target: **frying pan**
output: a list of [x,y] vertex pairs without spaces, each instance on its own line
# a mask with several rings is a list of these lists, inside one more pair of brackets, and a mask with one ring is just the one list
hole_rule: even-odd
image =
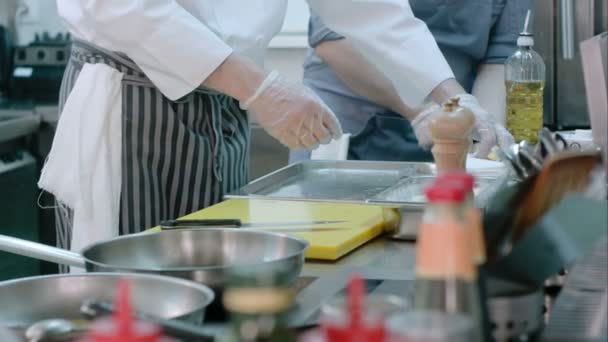
[[134,308],[138,311],[166,319],[179,319],[198,324],[202,323],[206,309],[214,298],[213,292],[206,286],[190,281],[157,275],[125,273],[90,273],[88,274],[70,274],[39,276],[0,282],[0,326],[10,327],[18,331],[22,331],[35,322],[48,319],[83,320],[80,310],[82,302],[89,299],[113,300],[119,279],[128,279],[132,290],[131,297]]
[[0,235],[0,250],[43,260],[86,269],[89,272],[119,272],[152,273],[192,280],[216,288],[223,288],[228,275],[235,267],[245,267],[250,271],[270,273],[283,282],[277,285],[289,285],[297,280],[304,262],[304,254],[309,245],[307,241],[282,234],[244,229],[224,228],[207,228],[201,229],[165,231],[122,236],[88,246],[80,254],[45,245],[11,237]]

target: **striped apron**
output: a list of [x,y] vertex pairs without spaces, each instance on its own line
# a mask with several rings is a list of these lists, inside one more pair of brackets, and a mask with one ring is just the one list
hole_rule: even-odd
[[[246,112],[240,109],[236,100],[223,94],[200,88],[176,101],[169,100],[155,87],[134,62],[122,54],[105,50],[77,39],[73,44],[70,60],[64,74],[60,92],[59,108],[60,112],[85,63],[104,63],[123,73],[122,90],[122,185],[120,211],[120,234],[132,234],[156,225],[162,220],[176,218],[219,202],[224,194],[246,184],[248,176],[250,130]],[[61,203],[57,203],[56,210],[57,240],[59,247],[69,249],[70,245],[73,218],[71,210]]]

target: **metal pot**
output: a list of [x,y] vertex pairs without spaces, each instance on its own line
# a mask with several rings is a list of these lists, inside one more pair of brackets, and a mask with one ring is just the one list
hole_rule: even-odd
[[306,240],[275,233],[243,229],[223,228],[207,228],[202,229],[167,231],[122,236],[86,247],[80,254],[45,245],[11,237],[0,235],[0,250],[52,262],[83,268],[90,272],[124,272],[161,274],[195,281],[216,288],[222,288],[229,272],[236,266],[275,274],[288,285],[296,281],[303,266],[305,252],[309,244]]
[[89,274],[69,274],[32,277],[0,282],[0,325],[22,330],[36,322],[48,319],[56,319],[79,320],[83,319],[80,309],[83,301],[88,299],[114,300],[118,279],[128,279],[131,285],[133,306],[138,311],[168,319],[180,319],[199,324],[203,321],[206,309],[214,299],[214,294],[208,287],[191,281],[155,275],[120,273],[93,273]]
[[520,284],[499,279],[489,278],[487,284],[488,293],[487,302],[488,313],[492,329],[492,336],[496,342],[509,341],[521,341],[534,340],[541,330],[544,324],[543,318],[544,298],[543,289]]

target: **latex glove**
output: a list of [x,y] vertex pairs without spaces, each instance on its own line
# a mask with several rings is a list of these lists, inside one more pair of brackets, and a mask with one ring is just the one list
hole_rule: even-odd
[[415,117],[410,123],[414,131],[416,137],[418,141],[419,145],[427,149],[431,148],[433,144],[433,140],[430,131],[430,125],[432,117],[434,113],[438,112],[441,107],[433,102],[425,104],[422,108],[417,109],[418,113]]
[[473,138],[479,141],[478,151],[477,149],[476,157],[485,158],[492,152],[492,148],[497,145],[503,151],[509,148],[514,142],[514,140],[512,136],[504,126],[496,121],[493,116],[484,109],[481,106],[475,97],[470,94],[462,94],[455,97],[460,98],[459,105],[472,111],[475,116],[476,121],[474,134]]
[[[474,139],[480,142],[475,157],[482,158],[486,158],[490,153],[496,144],[503,150],[509,147],[514,141],[510,133],[501,125],[494,120],[490,114],[481,107],[475,97],[469,94],[463,94],[454,96],[460,98],[459,105],[469,109],[475,116],[475,126],[473,136]],[[427,148],[433,145],[432,137],[430,133],[429,126],[434,113],[437,113],[440,108],[437,104],[433,104],[424,109],[411,123],[420,145]]]
[[330,142],[332,138],[339,138],[342,134],[342,129],[335,115],[312,90],[303,85],[286,81],[274,70],[266,78],[252,96],[241,103],[241,108],[248,110],[255,116],[257,122],[272,136],[290,149],[306,148],[311,149],[315,148],[320,144],[325,144]]

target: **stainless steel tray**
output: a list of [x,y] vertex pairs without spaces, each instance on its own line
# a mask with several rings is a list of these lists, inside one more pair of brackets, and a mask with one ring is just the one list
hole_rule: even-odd
[[[401,180],[396,184],[368,199],[366,203],[393,206],[400,206],[404,204],[411,206],[423,206],[426,202],[424,189],[434,181],[435,175],[420,175]],[[481,176],[475,177],[474,191],[478,206],[483,207],[485,203],[480,203],[480,199],[486,198],[486,194],[496,182],[497,177]]]
[[[346,161],[319,161],[311,160],[290,165],[254,181],[234,192],[226,195],[226,198],[258,198],[288,200],[338,202],[366,204],[376,204],[396,206],[424,206],[423,189],[433,179],[437,172],[434,163],[408,162]],[[486,176],[480,178],[478,192],[483,192],[487,185],[495,179]]]

